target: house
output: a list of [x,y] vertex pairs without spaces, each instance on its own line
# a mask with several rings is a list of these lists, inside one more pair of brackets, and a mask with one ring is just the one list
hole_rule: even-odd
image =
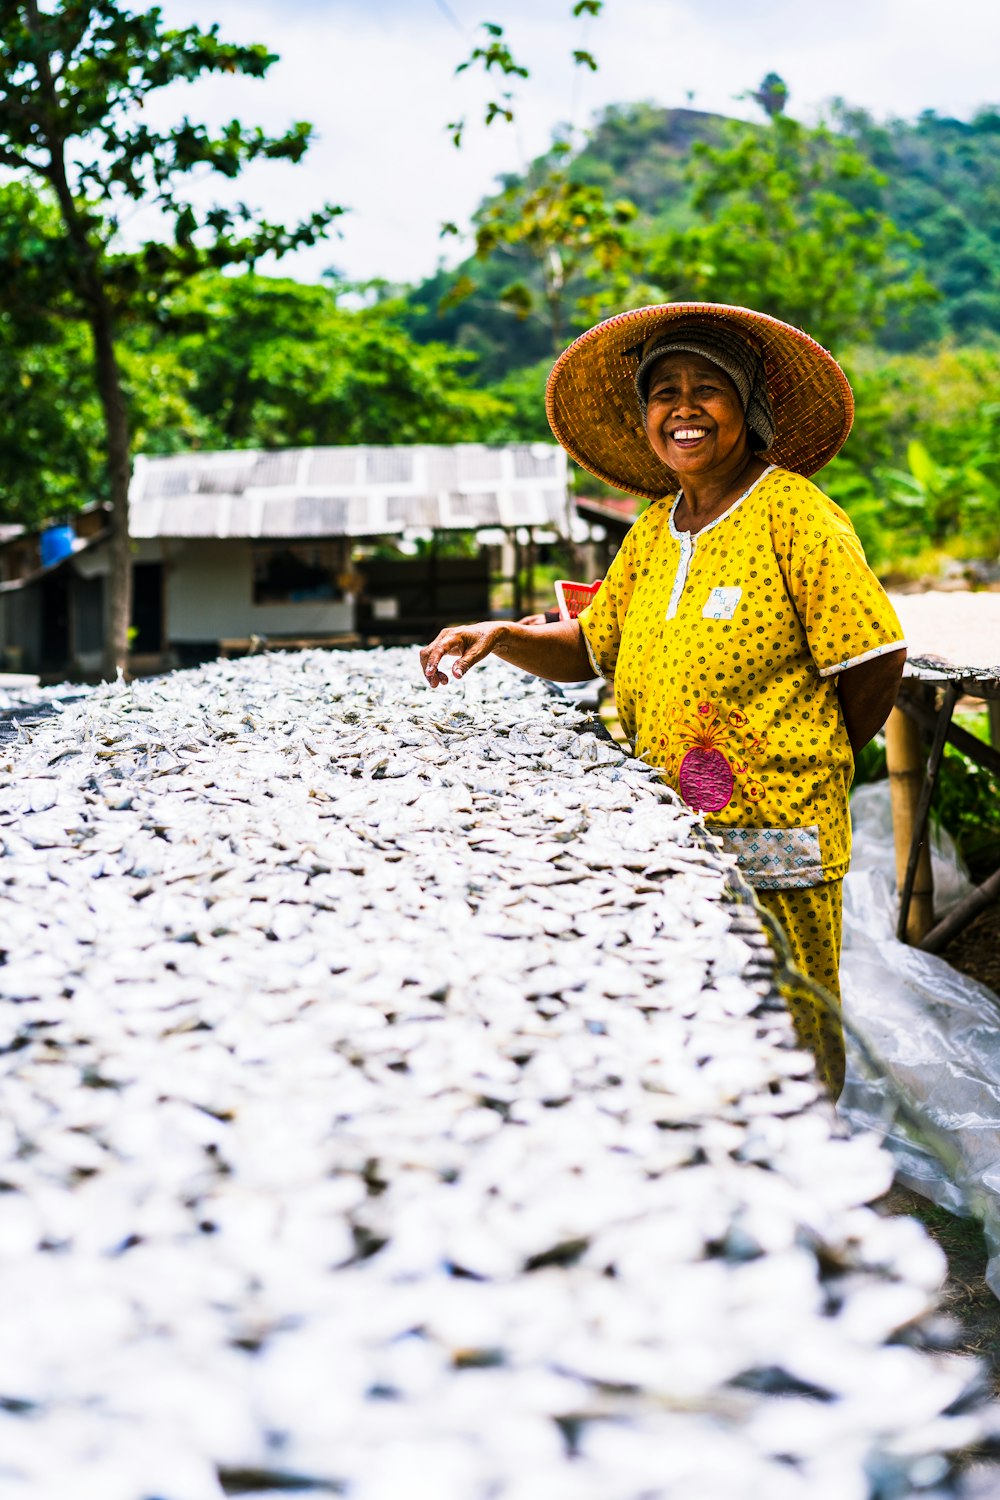
[[[495,557],[488,544],[502,542],[503,570],[517,580],[539,534],[568,534],[567,460],[556,444],[325,448],[188,454],[136,459],[130,494],[130,523],[134,560],[133,654],[136,671],[189,664],[248,647],[258,636],[275,645],[424,639],[450,621],[488,616]],[[94,674],[100,666],[104,635],[109,549],[105,515],[94,509],[77,518],[77,538],[58,560],[41,566],[37,536],[22,532],[0,540],[0,644],[9,665],[53,675]],[[482,539],[466,556],[447,545],[448,534],[462,532]]]
[[[28,671],[62,679],[76,667],[83,673],[99,669],[104,638],[104,597],[102,581],[92,569],[106,551],[108,537],[107,518],[102,506],[89,506],[75,517],[72,539],[50,559],[42,546],[48,530],[40,532],[7,525],[0,528],[0,665],[9,671]],[[66,533],[71,528],[55,528]]]

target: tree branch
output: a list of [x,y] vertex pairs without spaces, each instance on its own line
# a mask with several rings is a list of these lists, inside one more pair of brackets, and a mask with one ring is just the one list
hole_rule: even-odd
[[50,175],[48,166],[43,162],[33,160],[21,152],[17,152],[6,147],[0,146],[0,165],[4,165],[16,170],[22,170],[26,167],[49,180]]

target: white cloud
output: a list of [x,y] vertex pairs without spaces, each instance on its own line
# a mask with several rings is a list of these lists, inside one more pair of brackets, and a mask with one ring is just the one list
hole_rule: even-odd
[[[416,279],[429,272],[442,252],[437,230],[445,218],[464,223],[498,172],[516,170],[548,145],[555,124],[570,117],[580,124],[605,103],[646,99],[679,107],[692,90],[696,108],[746,113],[736,98],[773,68],[790,84],[793,112],[809,118],[835,93],[882,115],[913,116],[926,107],[965,116],[998,96],[994,61],[1000,50],[1000,7],[992,0],[954,0],[943,26],[939,0],[840,0],[836,6],[803,5],[800,0],[712,0],[608,0],[598,22],[571,22],[571,0],[214,0],[210,11],[227,37],[264,42],[282,56],[265,82],[223,78],[202,81],[174,104],[216,119],[236,115],[277,131],[293,119],[308,118],[316,125],[317,141],[301,166],[263,165],[242,178],[234,195],[256,204],[271,218],[305,216],[326,199],[348,206],[340,240],[296,257],[293,274],[313,278],[332,262],[355,278]],[[531,67],[531,81],[518,87],[517,126],[470,127],[462,151],[454,151],[443,128],[451,118],[480,116],[487,85],[478,74],[454,75],[481,18],[505,24],[514,53]],[[205,20],[205,6],[192,0],[165,0],[170,22]],[[571,65],[570,49],[590,44],[601,62],[596,77]]]

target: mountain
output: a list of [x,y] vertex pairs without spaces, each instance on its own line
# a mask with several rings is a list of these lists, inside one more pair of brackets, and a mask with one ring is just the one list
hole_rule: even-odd
[[[983,108],[970,122],[925,112],[914,121],[876,121],[870,114],[837,101],[830,122],[859,146],[884,179],[878,207],[919,242],[905,253],[938,294],[904,322],[890,319],[872,335],[877,346],[898,352],[934,346],[946,337],[957,343],[993,343],[1000,332],[1000,107]],[[634,228],[640,240],[667,229],[682,228],[694,218],[688,172],[695,143],[722,144],[732,126],[724,117],[690,109],[668,109],[641,103],[614,106],[603,112],[584,146],[560,164],[574,181],[600,186],[609,199],[630,199],[639,211]],[[407,325],[419,340],[440,340],[478,355],[478,379],[494,382],[552,355],[552,336],[541,317],[505,306],[501,293],[515,281],[540,286],[539,268],[523,250],[508,247],[484,261],[472,258],[454,271],[441,271],[409,292]],[[557,159],[551,155],[535,161],[524,178],[504,177],[499,190],[537,181]],[[580,281],[567,287],[567,294],[594,293],[594,283]],[[486,198],[480,216],[497,200]]]

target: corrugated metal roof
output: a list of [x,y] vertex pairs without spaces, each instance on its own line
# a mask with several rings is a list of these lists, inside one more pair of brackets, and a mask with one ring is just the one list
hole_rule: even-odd
[[135,538],[380,536],[415,529],[477,529],[485,527],[548,526],[564,532],[567,524],[566,455],[556,444],[534,444],[324,448],[186,454],[136,460],[130,496],[130,533]]
[[43,567],[39,567],[18,578],[0,583],[0,594],[15,593],[35,584],[41,579],[62,571],[70,570],[81,555],[95,551],[111,538],[110,529],[106,528],[89,538],[77,540],[72,552]]

